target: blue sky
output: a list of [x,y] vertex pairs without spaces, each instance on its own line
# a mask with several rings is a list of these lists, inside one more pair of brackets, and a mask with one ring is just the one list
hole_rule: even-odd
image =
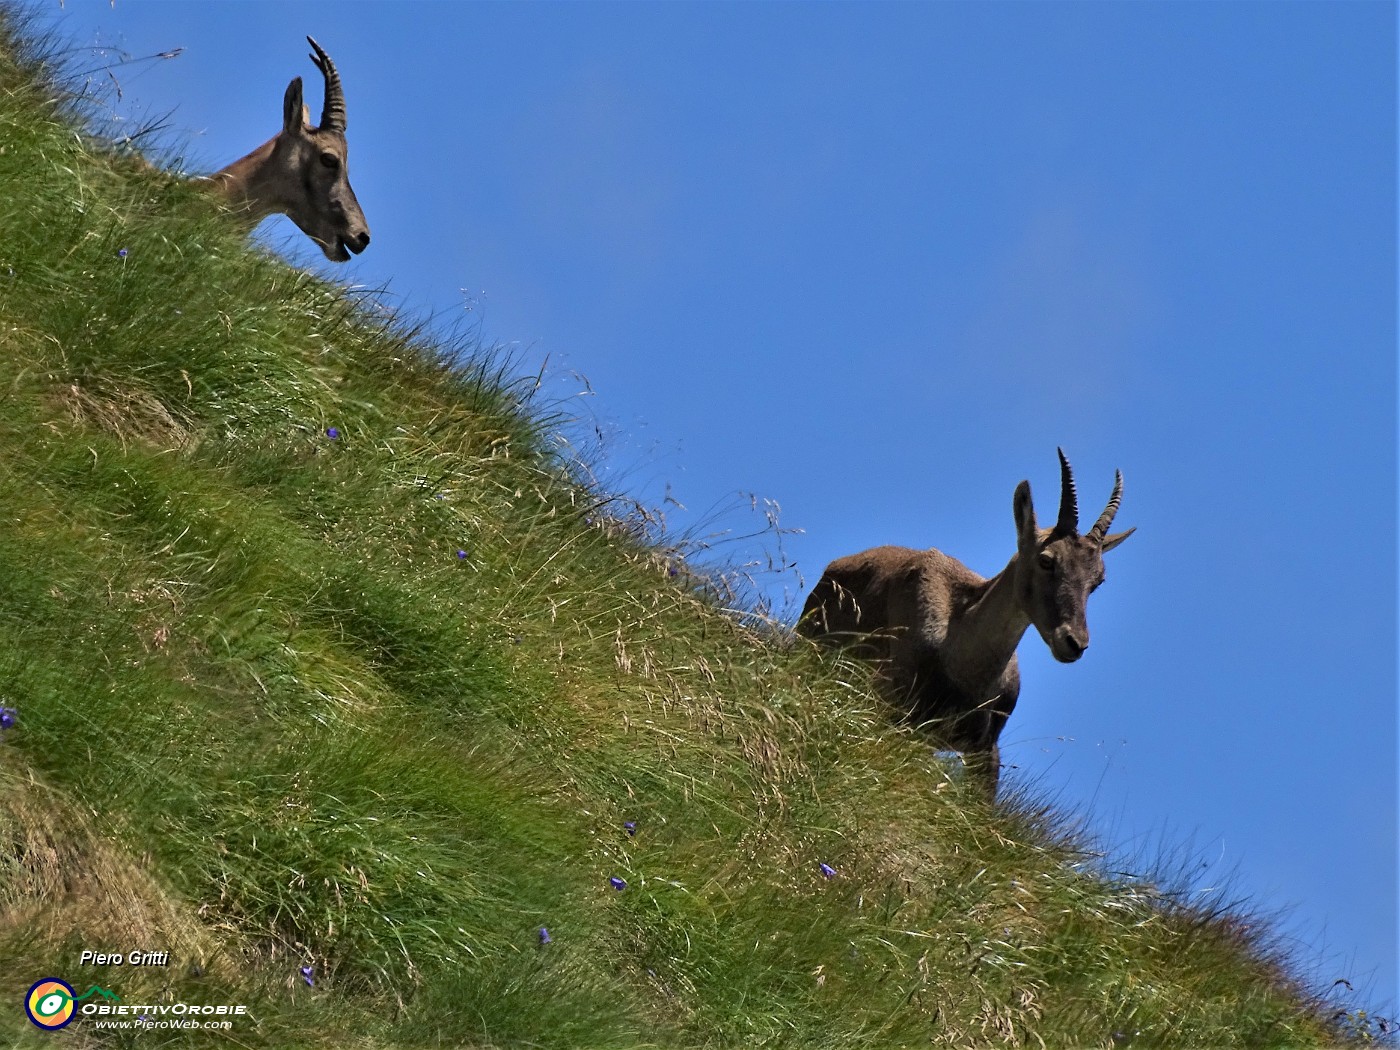
[[[1094,647],[1077,665],[1056,665],[1032,631],[1022,646],[1023,699],[1002,740],[1010,778],[1079,812],[1120,858],[1190,848],[1200,887],[1225,879],[1263,910],[1287,909],[1284,928],[1323,982],[1347,976],[1374,1006],[1395,1010],[1397,917],[1396,7],[1392,4],[460,4],[172,3],[71,0],[43,5],[75,43],[114,48],[92,63],[183,48],[179,58],[117,65],[119,119],[172,113],[164,142],[200,172],[237,158],[278,130],[285,83],[302,74],[314,114],[321,95],[302,37],[314,34],[339,65],[348,99],[352,179],[375,235],[370,250],[335,276],[392,291],[408,310],[472,324],[517,352],[524,372],[548,356],[555,395],[606,432],[609,477],[650,502],[672,489],[677,529],[752,531],[745,493],[779,502],[793,571],[759,578],[774,601],[800,597],[830,559],[881,543],[939,547],[989,576],[1013,553],[1012,489],[1029,477],[1043,518],[1055,515],[1058,444],[1073,461],[1086,514],[1103,506],[1118,467],[1127,481],[1118,525],[1140,531],[1107,558],[1108,581],[1089,605]],[[262,228],[270,243],[303,265],[332,268],[280,218]],[[734,542],[731,557],[761,556],[762,544]]]

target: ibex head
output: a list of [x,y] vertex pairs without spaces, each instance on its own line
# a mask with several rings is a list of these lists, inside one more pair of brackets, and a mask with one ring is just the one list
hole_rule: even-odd
[[1111,535],[1107,532],[1117,512],[1122,492],[1122,475],[1116,471],[1115,483],[1106,508],[1087,533],[1079,535],[1077,497],[1071,467],[1062,450],[1058,450],[1061,467],[1062,489],[1058,520],[1052,529],[1040,529],[1037,525],[1028,481],[1022,481],[1015,491],[1013,506],[1018,535],[1017,582],[1019,603],[1058,661],[1071,663],[1082,656],[1089,643],[1086,610],[1088,595],[1104,581],[1102,554],[1123,542],[1135,529]]
[[371,239],[368,227],[348,177],[345,102],[340,79],[332,60],[313,38],[308,37],[313,60],[323,74],[325,85],[323,110],[318,128],[309,125],[300,76],[291,81],[284,96],[284,126],[274,153],[282,151],[286,171],[287,214],[300,229],[314,240],[331,261],[343,262],[366,247]]
[[284,213],[334,261],[343,262],[365,249],[370,240],[369,228],[348,178],[345,101],[340,79],[332,60],[313,38],[306,37],[314,53],[310,56],[324,76],[325,90],[320,126],[312,126],[303,99],[302,78],[292,79],[283,98],[283,130],[263,146],[211,176],[210,182],[235,207],[243,210],[253,223],[272,213]]

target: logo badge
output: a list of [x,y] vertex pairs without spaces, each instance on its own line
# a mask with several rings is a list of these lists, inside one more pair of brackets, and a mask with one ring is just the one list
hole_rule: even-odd
[[65,1027],[72,1021],[75,1013],[75,990],[65,981],[55,978],[45,978],[31,986],[25,1000],[26,1013],[33,1024],[44,1029],[53,1030]]

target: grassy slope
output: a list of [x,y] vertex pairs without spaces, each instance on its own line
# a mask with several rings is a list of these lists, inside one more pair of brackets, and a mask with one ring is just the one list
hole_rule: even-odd
[[[430,346],[351,295],[254,251],[188,187],[114,159],[81,138],[10,44],[0,54],[0,622],[0,700],[20,713],[0,747],[0,1003],[17,1003],[30,982],[50,973],[114,988],[130,1001],[160,997],[253,1004],[230,1045],[267,1047],[508,1046],[693,1046],[1112,1045],[1113,1032],[1138,1032],[1133,1045],[1321,1045],[1336,1035],[1236,921],[1174,908],[1148,887],[1096,878],[1073,848],[1024,814],[994,815],[962,791],[920,741],[889,729],[858,675],[735,626],[680,569],[603,510],[550,453],[550,432],[480,350]],[[80,948],[171,950],[167,970],[77,969]],[[0,1033],[49,1046],[16,1009],[2,1007]],[[214,1037],[144,1032],[131,1045],[214,1045]],[[82,1021],[65,1033],[69,1046],[104,1042]]]

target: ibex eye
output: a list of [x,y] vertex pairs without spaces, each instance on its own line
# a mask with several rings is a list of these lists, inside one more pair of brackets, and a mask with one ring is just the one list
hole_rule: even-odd
[[1052,555],[1045,553],[1041,553],[1038,558],[1038,563],[1042,569],[1050,570],[1054,568],[1055,561]]
[[330,169],[334,169],[340,167],[340,161],[337,155],[330,153],[324,153],[319,157],[322,165]]

